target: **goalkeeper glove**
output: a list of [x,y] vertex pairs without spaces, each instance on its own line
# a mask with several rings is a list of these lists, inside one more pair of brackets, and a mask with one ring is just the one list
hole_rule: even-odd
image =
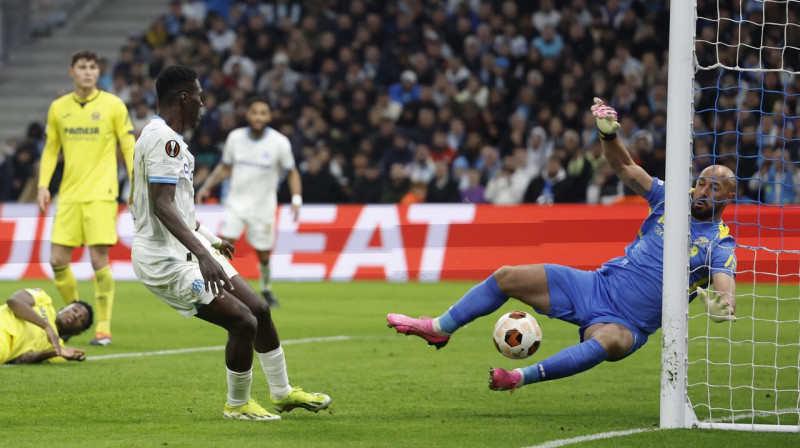
[[736,317],[733,315],[733,311],[729,302],[722,299],[722,294],[718,292],[710,292],[714,295],[712,299],[708,290],[703,288],[696,288],[697,296],[701,299],[708,314],[711,320],[718,323],[726,321],[736,321]]
[[620,128],[620,124],[617,120],[617,111],[612,107],[604,104],[604,102],[599,98],[595,97],[594,100],[595,105],[591,107],[592,114],[595,116],[598,130],[602,139],[608,141],[614,140],[616,137],[616,133]]
[[197,227],[197,232],[210,242],[212,247],[216,249],[220,248],[222,240],[201,224],[200,223],[198,229]]

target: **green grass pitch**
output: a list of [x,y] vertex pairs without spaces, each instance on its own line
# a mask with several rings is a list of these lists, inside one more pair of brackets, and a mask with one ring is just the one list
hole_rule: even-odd
[[[611,432],[641,429],[645,432],[579,443],[574,446],[699,446],[800,446],[800,435],[698,430],[651,431],[659,426],[660,333],[654,334],[643,348],[623,362],[607,363],[571,378],[524,387],[513,394],[488,390],[488,367],[512,368],[526,365],[577,342],[577,327],[539,316],[544,342],[533,360],[514,361],[503,358],[493,347],[490,330],[501,313],[523,308],[514,300],[496,312],[461,329],[444,349],[437,351],[417,338],[405,337],[386,327],[385,315],[390,312],[437,316],[471,287],[471,283],[405,284],[373,282],[335,283],[279,283],[274,287],[282,306],[272,313],[284,343],[291,384],[332,396],[331,413],[312,414],[300,409],[284,415],[281,422],[226,421],[221,417],[226,393],[223,350],[225,331],[196,319],[184,319],[135,282],[118,282],[113,320],[114,346],[90,347],[88,333],[70,341],[73,346],[87,349],[89,360],[83,363],[1,367],[0,447],[225,447],[256,446],[285,447],[529,447],[554,441]],[[60,303],[52,283],[46,281],[0,282],[2,297],[24,287],[43,287]],[[253,396],[263,404],[269,402],[266,381],[258,364],[254,369]],[[81,298],[88,299],[94,294],[90,282],[80,282]],[[160,354],[153,352],[206,347],[208,350]],[[337,338],[319,342],[302,341],[309,338]],[[140,356],[108,357],[114,355],[144,354]]]

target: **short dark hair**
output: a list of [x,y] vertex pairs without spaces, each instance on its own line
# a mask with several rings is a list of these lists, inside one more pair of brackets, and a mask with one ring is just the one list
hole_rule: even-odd
[[81,333],[86,330],[90,328],[93,324],[93,308],[89,304],[85,302],[80,300],[75,300],[77,301],[71,302],[78,305],[83,306],[86,311],[87,315],[87,321],[80,331]]
[[156,80],[156,89],[159,105],[162,106],[175,103],[181,92],[195,88],[195,83],[197,79],[197,75],[194,69],[184,65],[174,65],[165,68],[160,72]]
[[266,104],[269,108],[269,102],[266,97],[259,95],[254,95],[247,99],[246,104],[246,105],[249,109],[254,103],[258,103],[258,102]]
[[99,58],[96,53],[88,50],[81,50],[73,53],[71,60],[71,66],[74,66],[79,60],[84,59],[98,63],[99,63]]

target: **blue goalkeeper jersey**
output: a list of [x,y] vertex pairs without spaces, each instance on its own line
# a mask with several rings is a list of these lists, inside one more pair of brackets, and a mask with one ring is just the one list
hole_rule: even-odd
[[[614,258],[605,263],[597,272],[612,305],[624,317],[650,335],[661,327],[663,266],[665,189],[663,181],[655,177],[652,186],[645,198],[650,206],[649,214],[640,228],[637,238],[625,248],[625,256]],[[710,286],[711,275],[722,272],[734,277],[736,269],[735,242],[729,234],[729,228],[722,222],[699,222],[691,218],[690,229],[692,245],[690,255],[690,302],[696,296],[695,288]]]

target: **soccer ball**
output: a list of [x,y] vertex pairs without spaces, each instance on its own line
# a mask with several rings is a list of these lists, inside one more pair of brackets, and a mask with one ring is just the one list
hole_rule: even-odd
[[542,337],[542,332],[536,319],[528,313],[521,311],[514,311],[505,314],[498,320],[494,328],[493,335],[494,344],[498,351],[505,356],[512,359],[524,359],[535,353],[539,348]]

